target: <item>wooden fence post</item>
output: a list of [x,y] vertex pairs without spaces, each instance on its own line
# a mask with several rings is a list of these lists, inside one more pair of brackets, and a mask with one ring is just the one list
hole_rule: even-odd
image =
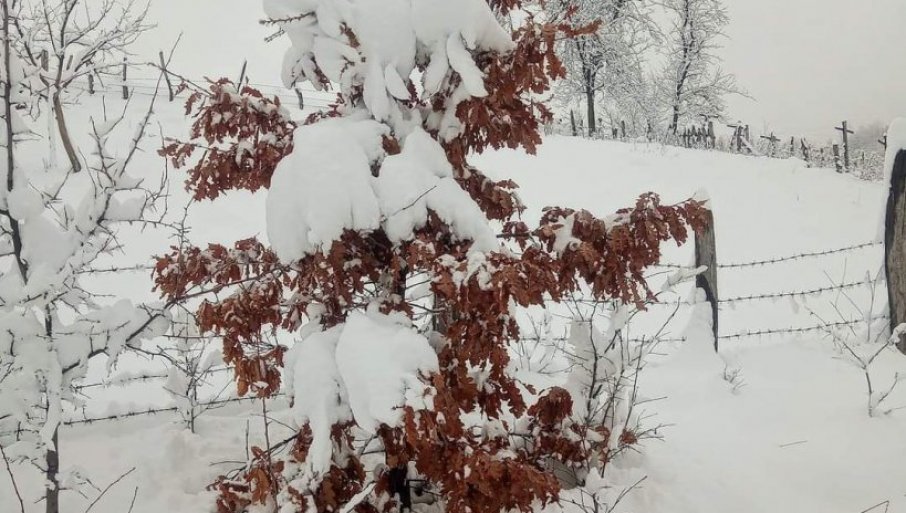
[[848,122],[843,120],[841,127],[835,127],[835,130],[842,131],[842,137],[844,149],[844,168],[849,172],[851,163],[850,158],[850,148],[848,138],[849,134],[854,134],[854,132],[848,128]]
[[129,96],[129,92],[128,87],[126,83],[127,79],[127,72],[128,66],[127,61],[128,60],[124,59],[122,69],[122,96],[123,100],[128,100]]
[[304,110],[304,97],[302,91],[297,88],[294,88],[296,94],[298,99],[298,106],[300,110]]
[[702,232],[695,234],[695,268],[706,266],[707,270],[696,276],[696,287],[703,289],[712,311],[712,330],[714,338],[714,347],[717,352],[719,348],[718,337],[718,326],[719,322],[718,304],[717,257],[715,232],[713,212],[707,204],[708,208],[706,215],[706,225]]
[[839,144],[834,143],[832,147],[834,160],[835,168],[838,173],[842,173],[844,168],[840,158],[840,151]]
[[[888,291],[890,325],[892,331],[902,323],[906,321],[906,149],[902,149],[896,155],[893,163],[885,163],[893,166],[890,180],[885,222],[885,272]],[[906,336],[901,336],[897,345],[902,352],[906,352]]]
[[570,120],[571,124],[572,136],[574,137],[578,136],[577,124],[576,123],[574,111],[571,108],[570,113]]
[[95,93],[95,80],[94,76],[91,72],[88,76],[88,90],[89,94],[94,95]]
[[242,90],[242,85],[245,80],[246,76],[247,64],[247,60],[243,62],[239,79],[236,85],[238,90]]

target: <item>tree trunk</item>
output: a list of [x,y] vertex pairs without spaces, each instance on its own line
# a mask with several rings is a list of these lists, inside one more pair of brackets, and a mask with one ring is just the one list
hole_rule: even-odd
[[57,123],[58,131],[74,173],[81,171],[81,166],[65,121],[64,112],[58,91],[53,94],[53,108]]
[[586,82],[586,99],[587,107],[588,129],[588,135],[590,136],[596,133],[596,119],[594,95],[594,91],[588,82]]
[[58,434],[58,427],[54,432],[52,439],[52,447],[47,449],[45,456],[46,470],[45,477],[46,481],[45,484],[46,488],[45,497],[45,513],[59,513],[59,484],[57,475],[59,471]]

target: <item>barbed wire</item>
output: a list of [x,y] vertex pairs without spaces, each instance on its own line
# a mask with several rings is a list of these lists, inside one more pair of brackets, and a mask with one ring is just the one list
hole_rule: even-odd
[[[807,252],[761,260],[746,262],[739,262],[722,264],[718,264],[718,269],[734,269],[754,267],[777,264],[785,262],[809,258],[813,258],[849,252],[876,246],[883,245],[884,241],[872,241],[840,248],[811,252]],[[669,263],[661,263],[651,266],[655,268],[676,269],[695,269],[694,265],[685,265]]]
[[[149,408],[144,410],[132,411],[104,416],[98,417],[89,417],[63,420],[62,425],[67,426],[71,426],[118,420],[127,418],[171,412],[175,412],[179,410],[179,406],[169,406],[171,407]],[[253,396],[247,397],[236,397],[196,403],[196,406],[208,409],[212,407],[222,406],[249,401],[260,400],[261,398]],[[277,394],[267,399],[283,397],[283,394]]]
[[752,295],[724,298],[718,299],[718,304],[722,304],[763,300],[773,300],[787,298],[803,297],[836,291],[857,288],[868,285],[873,285],[877,282],[873,280],[864,280],[862,281],[818,288],[804,291],[773,293],[754,294]]
[[800,334],[821,331],[826,331],[830,329],[851,326],[867,322],[869,323],[890,318],[885,315],[864,319],[827,323],[811,326],[804,327],[776,328],[741,332],[728,335],[719,335],[717,340],[725,340],[738,339],[752,337],[759,337],[784,334]]
[[[84,384],[74,385],[73,389],[78,391],[91,388],[105,388],[123,386],[127,386],[135,383],[151,381],[161,379],[166,379],[170,376],[168,372],[162,372],[160,373],[146,373],[120,378],[115,378],[108,380]],[[215,367],[204,371],[198,370],[199,375],[220,373],[232,370],[232,367]]]
[[884,241],[873,241],[840,248],[813,252],[807,252],[781,257],[758,261],[722,264],[718,264],[718,269],[732,269],[761,266],[775,264],[783,262],[808,258],[819,257],[848,252],[875,246],[882,245]]

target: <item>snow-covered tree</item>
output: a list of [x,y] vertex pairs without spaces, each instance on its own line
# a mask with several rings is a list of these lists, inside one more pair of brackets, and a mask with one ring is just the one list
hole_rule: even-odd
[[[565,71],[554,50],[558,39],[587,33],[564,19],[536,19],[517,0],[266,0],[267,21],[290,39],[283,75],[287,87],[305,81],[319,88],[337,87],[338,99],[330,110],[295,124],[277,100],[223,79],[189,98],[195,117],[191,140],[163,149],[177,167],[190,166],[187,185],[197,198],[216,198],[232,189],[267,189],[267,245],[253,238],[229,246],[177,247],[157,261],[156,283],[169,301],[197,298],[199,289],[219,292],[205,297],[196,314],[202,331],[222,336],[224,360],[234,368],[239,393],[269,398],[283,387],[292,400],[295,435],[254,448],[248,466],[217,481],[219,511],[354,511],[365,513],[411,509],[410,482],[416,479],[449,513],[524,511],[557,498],[560,485],[549,464],[578,465],[605,458],[611,441],[602,429],[573,414],[575,398],[564,388],[537,390],[516,380],[509,346],[519,338],[518,308],[543,305],[586,286],[594,298],[640,304],[652,297],[642,272],[659,259],[662,241],[687,239],[687,223],[700,226],[704,207],[694,200],[666,207],[654,193],[642,196],[634,206],[602,220],[585,211],[550,207],[534,229],[524,223],[514,181],[493,181],[467,161],[469,155],[489,148],[520,147],[532,152],[540,141],[540,121],[550,120],[549,109],[536,101]],[[278,342],[281,330],[297,339],[289,350]]]
[[659,32],[652,18],[653,4],[650,0],[555,0],[544,4],[546,12],[556,17],[568,12],[574,23],[595,24],[593,32],[562,40],[558,45],[558,53],[567,69],[567,74],[558,87],[560,96],[569,104],[579,99],[584,104],[589,134],[598,131],[599,105],[605,104],[605,114],[614,127],[622,121],[642,125],[652,113],[643,112],[650,103],[650,96],[645,94],[649,89],[646,65],[646,55],[659,38]]
[[727,95],[740,92],[734,76],[723,71],[720,58],[717,53],[724,28],[729,22],[729,16],[722,0],[661,0],[670,20],[667,32],[666,55],[666,64],[657,83],[659,101],[664,109],[670,132],[676,134],[681,124],[697,122],[700,115],[721,116],[726,108],[725,99]]
[[[166,321],[162,312],[145,305],[134,305],[128,300],[106,301],[90,279],[93,273],[106,270],[105,257],[124,250],[117,233],[121,224],[151,222],[163,190],[161,175],[149,176],[130,169],[150,121],[150,106],[135,127],[121,117],[92,117],[86,133],[67,137],[79,164],[55,168],[46,140],[56,138],[62,125],[64,104],[58,101],[74,74],[100,59],[100,52],[115,49],[99,42],[100,24],[81,25],[82,15],[73,11],[80,1],[42,2],[45,21],[35,22],[32,2],[1,0],[0,5],[0,121],[0,146],[2,150],[0,201],[0,433],[19,432],[21,440],[4,451],[8,458],[29,461],[44,472],[47,490],[43,501],[47,513],[58,511],[62,483],[70,481],[59,459],[59,430],[64,402],[75,401],[72,384],[84,376],[90,359],[106,354],[110,366],[121,352],[160,331]],[[52,61],[58,62],[52,77],[33,53],[42,44],[48,45]],[[58,30],[32,29],[32,21]],[[52,96],[53,114],[43,107]],[[13,440],[2,437],[0,443],[8,444]],[[54,115],[60,125],[47,121]]]

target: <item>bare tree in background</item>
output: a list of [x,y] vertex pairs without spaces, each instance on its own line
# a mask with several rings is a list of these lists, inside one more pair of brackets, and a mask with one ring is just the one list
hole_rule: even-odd
[[33,74],[28,87],[49,101],[58,132],[71,167],[76,173],[82,169],[74,143],[68,129],[63,105],[67,88],[77,80],[95,74],[111,73],[121,66],[131,44],[151,26],[145,22],[148,4],[138,4],[133,0],[124,1],[106,0],[90,2],[86,0],[10,0],[13,50]]
[[657,28],[652,19],[652,3],[648,0],[554,0],[545,6],[552,13],[571,12],[571,18],[582,24],[598,23],[597,32],[565,40],[560,43],[559,52],[568,71],[567,77],[560,86],[560,95],[570,100],[581,97],[585,107],[589,136],[599,130],[597,105],[603,101],[608,105],[607,113],[613,123],[641,110],[639,107],[647,103],[641,96],[648,90],[645,72],[645,54],[659,38]]
[[720,66],[722,62],[716,52],[719,47],[719,41],[724,37],[723,29],[729,22],[729,16],[721,0],[662,0],[661,4],[671,20],[667,31],[666,54],[666,65],[658,83],[660,103],[668,110],[669,128],[671,133],[676,134],[681,123],[687,123],[703,114],[720,116],[726,109],[725,96],[739,92],[734,76],[723,71]]

